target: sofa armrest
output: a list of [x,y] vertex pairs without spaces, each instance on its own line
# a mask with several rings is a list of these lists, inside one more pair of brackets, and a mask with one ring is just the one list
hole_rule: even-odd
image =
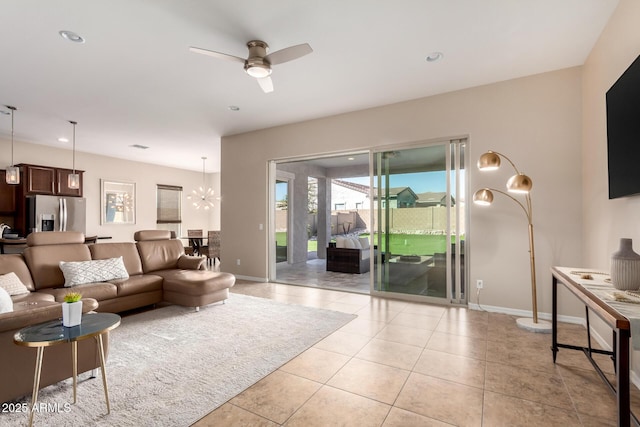
[[206,256],[197,256],[181,255],[178,261],[178,269],[197,270],[202,270],[206,269]]
[[[62,317],[62,312],[61,303],[44,301],[37,304],[28,306],[28,308],[19,308],[11,312],[0,314],[0,333],[2,332],[20,329],[24,327],[57,319]],[[82,299],[83,305],[83,314],[98,308],[98,303],[95,299],[87,298]]]

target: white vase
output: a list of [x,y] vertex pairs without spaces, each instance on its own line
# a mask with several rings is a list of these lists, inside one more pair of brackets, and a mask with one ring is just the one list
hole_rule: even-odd
[[76,326],[81,324],[82,312],[82,301],[76,301],[78,302],[69,303],[65,302],[62,304],[63,322],[63,326],[67,327],[71,327]]
[[640,255],[634,252],[632,246],[632,239],[626,238],[620,239],[620,247],[618,251],[613,253],[611,257],[611,280],[614,287],[620,290],[636,290],[640,289]]

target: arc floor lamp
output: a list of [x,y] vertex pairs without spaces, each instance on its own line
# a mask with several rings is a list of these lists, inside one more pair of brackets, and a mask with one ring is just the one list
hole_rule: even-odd
[[[479,170],[484,171],[489,171],[498,169],[501,164],[501,157],[508,161],[516,172],[507,182],[506,186],[508,192],[503,191],[492,188],[484,188],[475,192],[473,196],[473,200],[475,204],[487,206],[493,202],[493,192],[503,194],[520,206],[526,215],[528,226],[530,265],[531,288],[532,296],[532,318],[521,318],[517,319],[517,325],[524,329],[536,332],[551,332],[551,323],[538,320],[535,263],[535,255],[533,225],[533,216],[531,198],[532,180],[526,175],[520,172],[512,161],[506,156],[500,153],[492,151],[488,151],[480,156],[477,165]],[[524,196],[524,203],[514,197],[510,193],[520,194]]]

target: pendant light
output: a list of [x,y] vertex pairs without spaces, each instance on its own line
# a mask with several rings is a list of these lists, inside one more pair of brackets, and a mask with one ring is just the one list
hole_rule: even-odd
[[204,210],[208,210],[214,206],[213,199],[214,201],[214,194],[213,189],[209,188],[205,191],[206,182],[205,167],[205,162],[208,157],[202,157],[203,163],[203,183],[201,187],[197,190],[194,189],[191,194],[187,196],[187,199],[193,200],[193,206],[197,209],[203,208]]
[[77,122],[73,121],[69,121],[73,127],[73,160],[72,173],[68,175],[68,189],[80,189],[80,175],[76,173],[75,166],[75,152],[76,132],[76,128]]
[[11,165],[6,168],[6,184],[16,185],[20,183],[20,172],[19,167],[14,165],[14,113],[18,108],[11,106],[6,106],[11,112]]

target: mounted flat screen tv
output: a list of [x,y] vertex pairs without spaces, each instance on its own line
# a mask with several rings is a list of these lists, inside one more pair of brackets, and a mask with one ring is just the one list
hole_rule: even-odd
[[640,55],[619,78],[606,93],[607,129],[608,167],[609,189],[609,199],[613,199],[633,195],[640,193]]

